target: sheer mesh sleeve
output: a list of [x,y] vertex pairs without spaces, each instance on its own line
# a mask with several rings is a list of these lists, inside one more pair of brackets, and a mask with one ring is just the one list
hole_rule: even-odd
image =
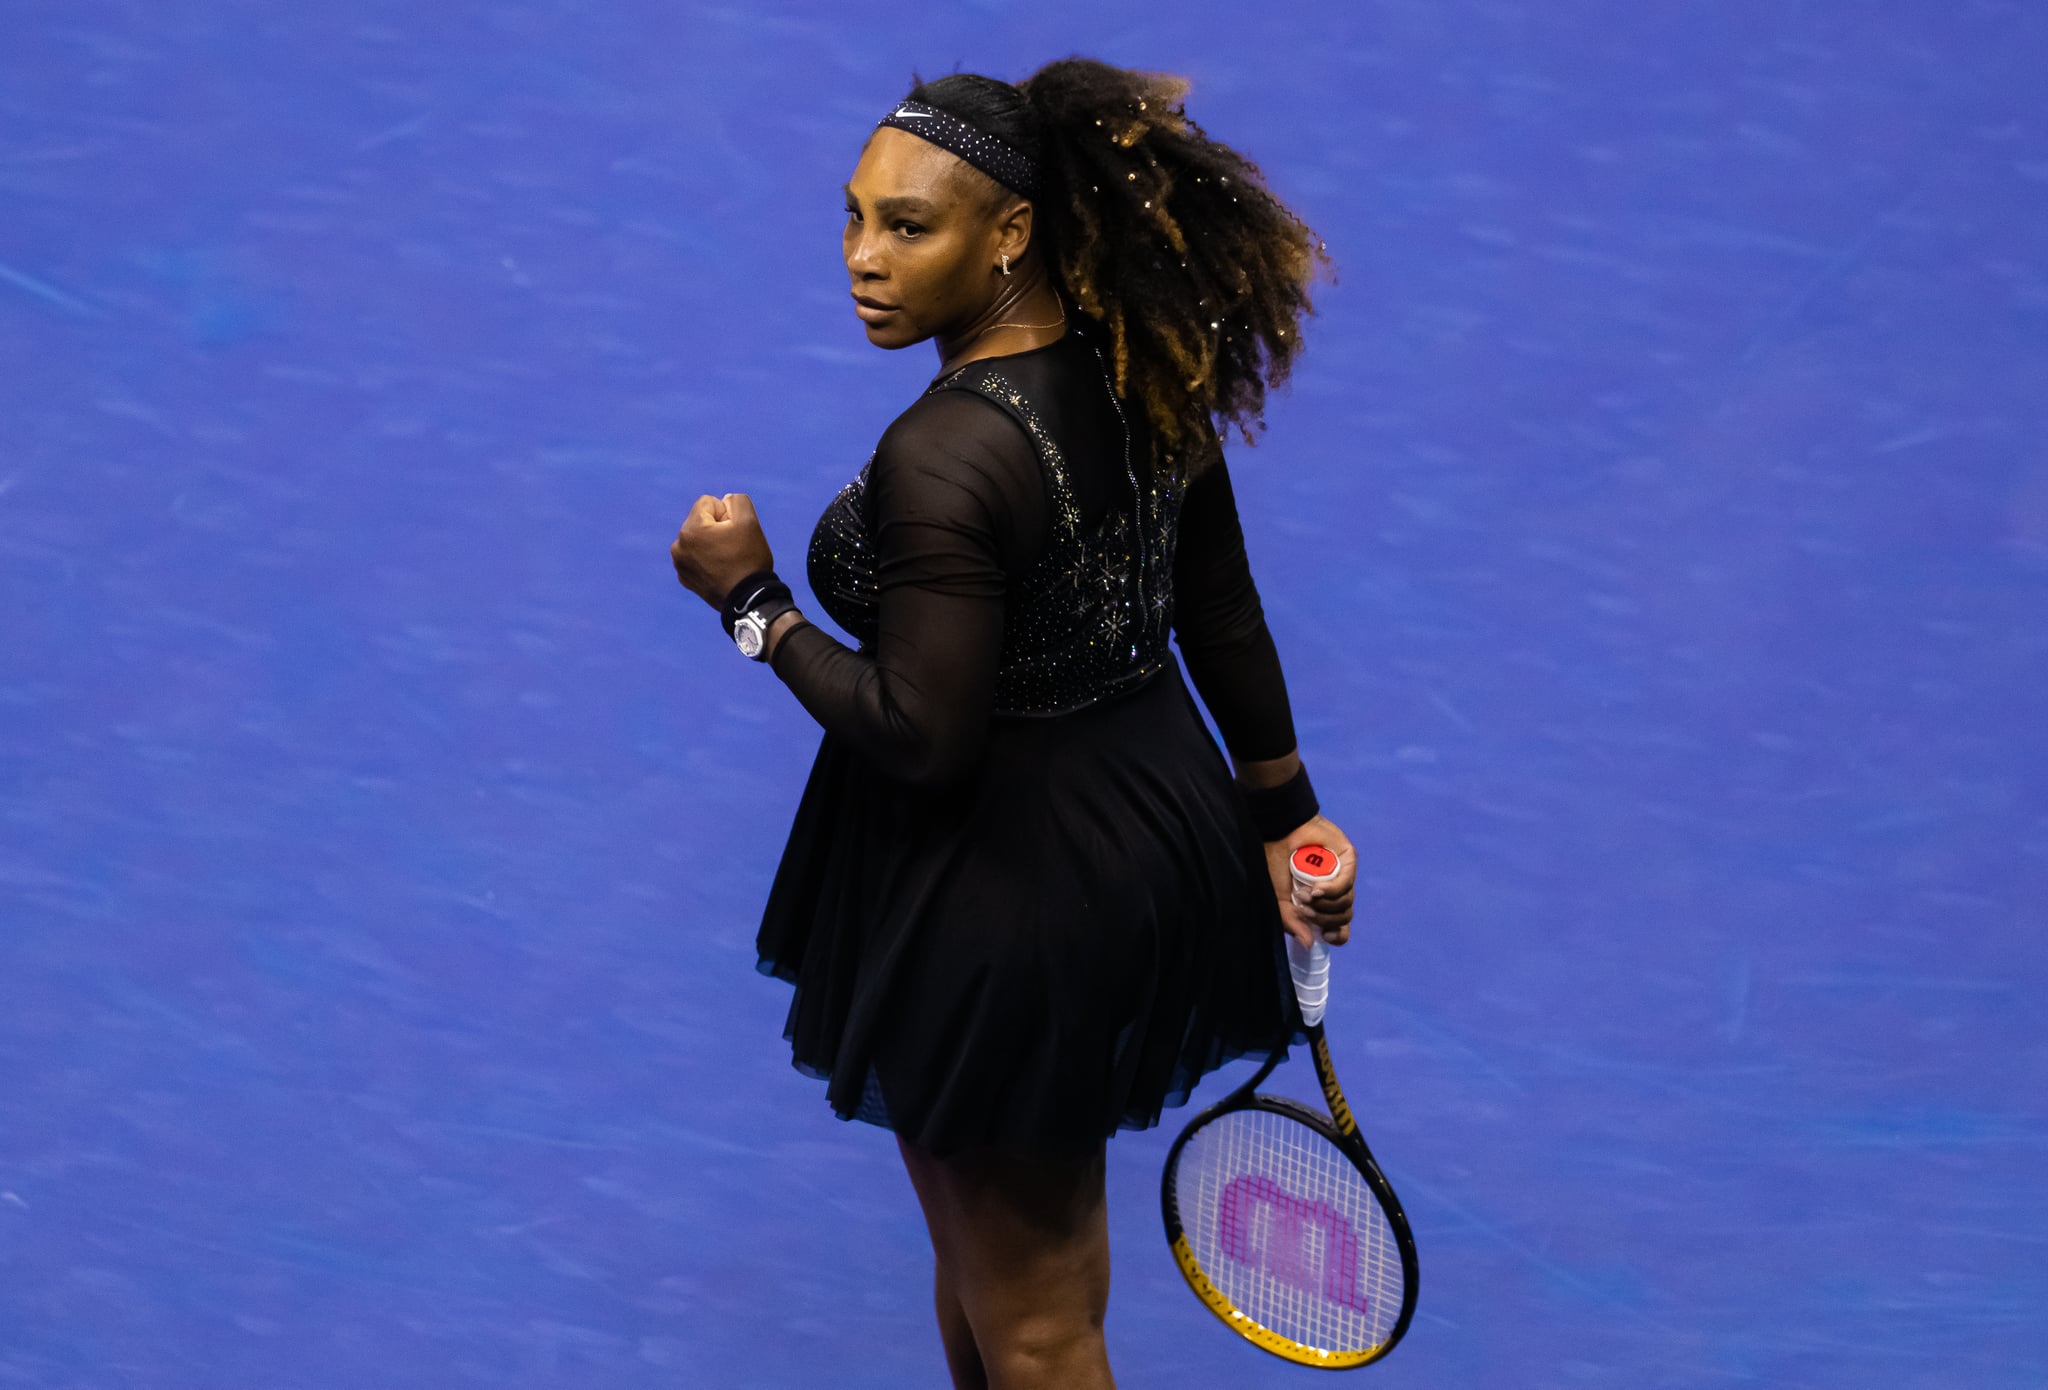
[[883,434],[869,472],[877,572],[878,632],[870,655],[849,648],[815,625],[800,624],[782,635],[772,667],[821,726],[853,746],[887,774],[932,788],[958,780],[977,759],[990,720],[1009,580],[1045,543],[1051,511],[1037,454],[1020,426],[994,404],[969,392],[942,390],[921,398]]
[[1250,570],[1233,489],[1224,461],[1219,455],[1190,483],[1184,499],[1174,573],[1174,629],[1188,673],[1235,761],[1282,758],[1297,746],[1285,680]]

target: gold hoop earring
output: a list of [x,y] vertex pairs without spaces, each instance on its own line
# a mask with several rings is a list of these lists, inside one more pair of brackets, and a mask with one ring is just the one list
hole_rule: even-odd
[[1006,253],[1001,256],[1002,266],[1001,265],[1002,273],[1005,277],[1009,277],[1011,273],[1009,266],[1009,258]]

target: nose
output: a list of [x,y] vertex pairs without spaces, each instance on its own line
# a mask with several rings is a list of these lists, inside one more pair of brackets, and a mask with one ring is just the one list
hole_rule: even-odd
[[867,224],[849,226],[844,237],[843,253],[848,272],[858,280],[868,281],[882,278],[885,272],[879,245],[869,234]]

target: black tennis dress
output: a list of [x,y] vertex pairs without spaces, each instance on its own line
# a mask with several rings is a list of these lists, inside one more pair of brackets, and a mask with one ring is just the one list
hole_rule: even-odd
[[811,589],[858,650],[805,622],[783,634],[772,667],[824,730],[767,901],[757,943],[760,969],[796,985],[785,1032],[799,1070],[828,1080],[827,1099],[839,1116],[882,1124],[936,1155],[989,1146],[1041,1151],[1086,1148],[1119,1128],[1147,1128],[1221,1062],[1298,1040],[1300,1024],[1263,848],[1222,752],[1201,721],[1168,640],[1172,635],[1233,756],[1277,759],[1296,746],[1286,688],[1247,564],[1233,493],[1219,453],[1190,480],[1181,466],[1152,467],[1144,412],[1112,394],[1103,329],[1070,312],[1070,329],[1051,345],[970,363],[938,379],[888,429],[867,463],[825,509],[807,556]]

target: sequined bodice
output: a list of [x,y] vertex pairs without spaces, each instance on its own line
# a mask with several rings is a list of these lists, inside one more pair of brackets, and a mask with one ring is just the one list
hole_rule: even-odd
[[[1173,613],[1173,566],[1185,477],[1171,466],[1153,470],[1148,482],[1141,483],[1131,452],[1128,418],[1123,443],[1124,487],[1097,523],[1084,527],[1066,459],[1029,398],[1004,375],[1000,357],[967,364],[928,389],[975,391],[1014,417],[1031,439],[1043,469],[1053,510],[1046,546],[1008,593],[993,712],[1008,715],[1053,715],[1077,710],[1142,683],[1171,660],[1168,645]],[[876,560],[868,487],[873,456],[828,504],[813,533],[807,563],[809,583],[830,616],[868,651],[877,634]],[[1112,389],[1099,349],[1093,350],[1106,392]]]

